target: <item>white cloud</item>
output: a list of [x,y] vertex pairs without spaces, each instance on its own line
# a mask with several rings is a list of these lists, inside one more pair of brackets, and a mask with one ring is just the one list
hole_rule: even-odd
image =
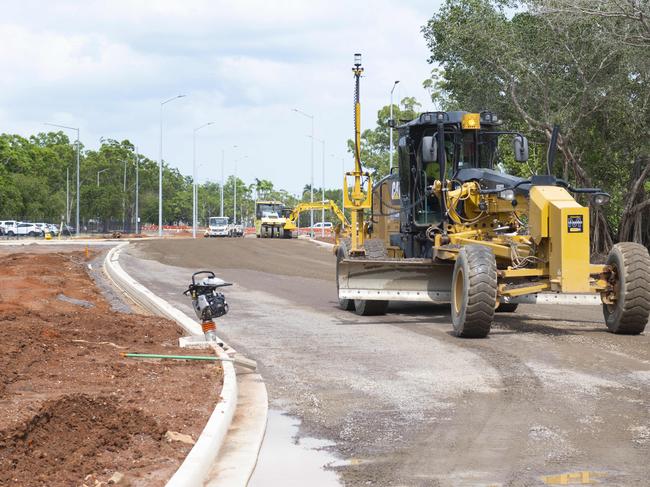
[[[352,133],[352,53],[363,52],[366,71],[362,85],[363,125],[373,125],[378,108],[387,103],[393,80],[400,79],[395,98],[412,95],[424,102],[426,95],[420,84],[429,72],[428,53],[419,30],[435,10],[426,2],[272,1],[90,1],[41,2],[28,0],[6,4],[0,24],[0,65],[4,66],[0,82],[0,131],[27,134],[42,130],[44,120],[80,126],[85,146],[97,147],[100,137],[130,138],[151,158],[158,158],[159,101],[182,92],[189,96],[165,106],[165,158],[187,174],[191,173],[192,128],[214,119],[218,123],[201,131],[198,146],[201,177],[219,178],[222,148],[226,150],[226,174],[233,172],[234,158],[249,155],[238,167],[238,174],[250,182],[256,176],[274,180],[275,185],[296,192],[310,179],[309,121],[291,112],[293,106],[315,115],[317,136],[326,140],[327,186],[339,186],[341,179],[340,157],[345,156],[345,141]],[[316,185],[320,185],[320,144],[316,149]]]

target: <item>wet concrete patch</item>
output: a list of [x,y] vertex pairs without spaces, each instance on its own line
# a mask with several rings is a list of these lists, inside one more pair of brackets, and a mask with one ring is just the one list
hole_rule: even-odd
[[342,485],[336,473],[325,468],[337,464],[340,460],[326,449],[334,444],[326,440],[298,436],[299,419],[289,416],[278,410],[270,409],[265,437],[260,452],[256,468],[249,482],[247,487],[261,487],[270,485],[297,486],[304,486],[307,478],[311,487],[332,487]]

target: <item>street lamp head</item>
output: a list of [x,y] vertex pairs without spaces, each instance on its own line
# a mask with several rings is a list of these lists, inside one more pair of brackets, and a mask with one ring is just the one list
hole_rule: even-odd
[[355,67],[359,68],[361,65],[361,54],[359,53],[355,53],[354,56],[354,63]]
[[394,81],[394,83],[395,85],[401,82],[399,81],[401,80],[398,80]]

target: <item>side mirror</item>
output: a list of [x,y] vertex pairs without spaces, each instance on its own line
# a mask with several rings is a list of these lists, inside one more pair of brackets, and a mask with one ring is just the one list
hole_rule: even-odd
[[393,119],[389,119],[388,122],[388,126],[391,128],[395,128],[397,125],[395,120]]
[[422,160],[424,164],[428,163],[437,162],[437,139],[433,136],[426,136],[422,138]]
[[516,162],[525,162],[528,160],[529,156],[528,141],[526,137],[518,135],[514,137],[513,144],[514,154]]

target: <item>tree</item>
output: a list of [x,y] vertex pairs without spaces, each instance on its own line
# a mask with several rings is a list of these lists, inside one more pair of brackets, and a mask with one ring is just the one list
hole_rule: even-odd
[[[430,81],[441,89],[435,95],[448,106],[470,111],[495,110],[508,124],[508,128],[526,130],[537,143],[548,143],[554,123],[563,128],[558,145],[560,162],[555,174],[581,186],[601,186],[612,192],[613,200],[608,212],[592,209],[592,240],[594,252],[605,252],[612,243],[612,226],[616,226],[638,207],[638,203],[630,204],[630,178],[640,161],[647,161],[648,143],[643,134],[648,132],[647,106],[648,102],[647,59],[635,47],[608,39],[593,18],[575,16],[570,19],[544,8],[544,1],[525,4],[494,0],[447,0],[443,7],[422,29],[432,54],[429,61],[442,66],[442,76]],[[510,15],[506,6],[515,7],[517,13]],[[638,177],[646,177],[648,172],[637,171]],[[636,57],[644,57],[646,61],[636,62]]]
[[[128,140],[102,139],[98,150],[80,150],[80,225],[103,232],[118,230],[132,231],[135,215],[136,170],[138,174],[139,216],[144,225],[158,222],[158,163],[141,154],[136,155],[134,145]],[[0,218],[37,221],[59,222],[66,210],[66,169],[72,183],[76,178],[76,148],[62,132],[38,133],[26,139],[18,135],[0,134]],[[237,186],[237,220],[250,220],[255,209],[253,195],[278,200],[291,207],[298,201],[297,197],[284,190],[275,188],[270,180],[258,180],[249,186],[241,179],[230,176],[223,187],[225,216],[234,216],[234,187]],[[163,224],[189,224],[192,219],[192,178],[184,175],[163,161]],[[209,217],[221,214],[221,185],[213,182],[207,182],[198,186],[198,219],[205,224]],[[71,183],[70,206],[74,207],[76,185]]]

